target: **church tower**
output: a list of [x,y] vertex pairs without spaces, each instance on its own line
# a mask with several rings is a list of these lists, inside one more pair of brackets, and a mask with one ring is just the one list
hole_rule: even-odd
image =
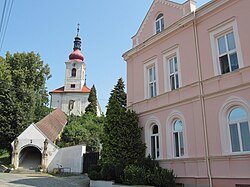
[[81,39],[79,35],[79,25],[77,29],[77,34],[74,41],[74,45],[73,52],[69,55],[69,59],[66,63],[65,61],[66,66],[65,83],[64,82],[65,91],[72,91],[81,90],[85,84],[85,80],[86,66],[84,62],[84,57],[81,52]]
[[[85,113],[85,109],[89,103],[88,98],[90,90],[86,85],[86,65],[84,61],[84,57],[81,52],[81,39],[79,35],[79,25],[78,23],[77,34],[74,40],[74,45],[73,52],[69,56],[69,61],[65,62],[66,66],[66,70],[65,77],[64,86],[54,90],[50,92],[51,98],[51,108],[60,108],[64,112],[69,115],[71,114],[78,115]],[[102,112],[98,103],[97,109],[97,113],[99,116]]]

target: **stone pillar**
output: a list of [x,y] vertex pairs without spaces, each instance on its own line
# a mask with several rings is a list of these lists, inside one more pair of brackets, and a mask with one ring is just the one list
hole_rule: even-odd
[[12,155],[12,159],[11,164],[16,168],[18,168],[18,160],[19,162],[18,157],[18,150],[17,149],[19,142],[17,137],[14,141],[14,145]]
[[47,166],[48,162],[47,164],[48,156],[47,150],[48,146],[48,139],[45,139],[44,144],[44,148],[42,156],[42,164],[43,172],[46,172],[47,170],[48,164]]

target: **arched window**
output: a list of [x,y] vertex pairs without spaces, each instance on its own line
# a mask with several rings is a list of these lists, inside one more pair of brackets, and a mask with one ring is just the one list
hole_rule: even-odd
[[155,28],[156,34],[164,30],[164,17],[162,13],[160,13],[157,17],[155,23]]
[[76,77],[76,68],[73,68],[71,72],[71,75],[72,77]]
[[159,145],[159,130],[157,125],[155,124],[153,124],[151,130],[151,157],[155,159],[159,158],[160,154]]
[[179,119],[178,119],[174,121],[173,128],[173,135],[174,151],[174,156],[176,157],[180,157],[184,156],[184,146],[183,129],[183,122]]
[[230,135],[231,145],[232,152],[239,152],[250,151],[250,137],[248,119],[248,115],[245,109],[241,107],[238,107],[231,110],[228,115],[228,119]]

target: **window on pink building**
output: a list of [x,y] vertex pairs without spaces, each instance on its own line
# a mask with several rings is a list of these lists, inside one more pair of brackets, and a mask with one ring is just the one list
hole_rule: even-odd
[[164,17],[162,13],[158,15],[155,22],[155,30],[156,34],[164,30]]
[[177,57],[175,56],[173,57],[172,57],[168,59],[169,65],[169,76],[170,86],[171,90],[175,90],[175,89],[179,88],[179,83],[178,70]]
[[148,79],[149,89],[149,97],[152,98],[150,97],[155,97],[157,95],[156,88],[156,73],[155,66],[151,66],[153,67],[148,68],[148,77],[149,81]]
[[229,123],[229,127],[231,144],[232,152],[241,152],[250,151],[250,137],[248,119],[248,115],[245,109],[240,107],[236,107],[238,108],[235,108],[230,112],[228,117]]
[[217,38],[218,49],[219,59],[221,74],[224,74],[235,70],[239,68],[237,53],[236,45],[233,31],[231,31]]
[[173,127],[173,136],[174,142],[173,140],[174,144],[174,155],[175,157],[179,157],[184,156],[184,148],[183,127],[183,122],[181,120],[177,119],[178,120],[175,120]]
[[155,159],[159,158],[160,154],[159,145],[159,132],[158,127],[155,123],[152,127],[151,132],[151,157]]

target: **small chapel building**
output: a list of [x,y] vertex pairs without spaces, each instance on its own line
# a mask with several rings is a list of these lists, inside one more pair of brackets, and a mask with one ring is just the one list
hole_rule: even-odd
[[[65,77],[64,86],[56,89],[50,92],[51,98],[51,108],[59,108],[68,115],[80,115],[85,113],[85,108],[89,105],[88,98],[90,93],[90,89],[86,85],[86,65],[84,61],[84,57],[81,51],[81,39],[79,35],[79,27],[78,27],[76,36],[74,41],[74,45],[73,52],[69,56],[69,61],[65,62],[66,66],[66,70]],[[97,103],[97,116],[101,116],[101,110],[98,100]]]

